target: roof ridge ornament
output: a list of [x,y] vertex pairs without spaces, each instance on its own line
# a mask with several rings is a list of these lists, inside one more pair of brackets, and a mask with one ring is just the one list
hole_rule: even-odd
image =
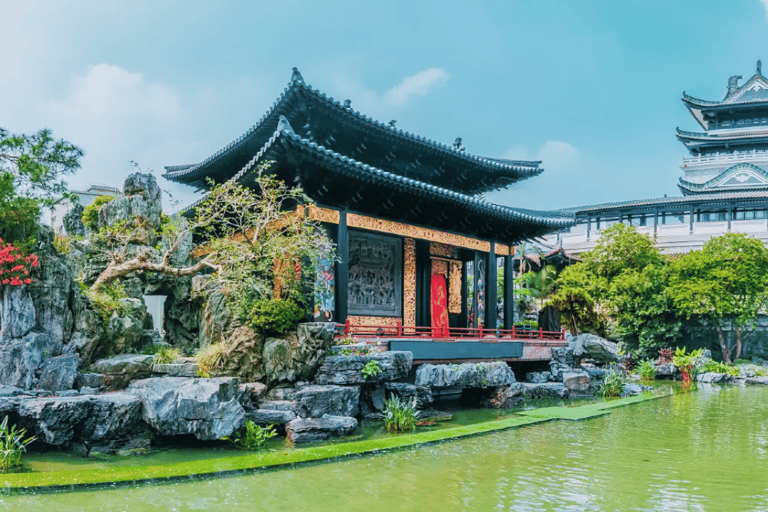
[[465,149],[462,145],[462,139],[461,137],[457,137],[454,142],[453,145],[453,149],[457,151],[465,151]]
[[351,109],[351,99],[347,99],[344,101],[344,105],[343,105],[345,109]]
[[741,78],[742,80],[742,75],[736,75],[729,77],[728,84],[728,95],[730,95],[735,92],[738,88],[738,82]]
[[393,129],[394,129],[397,127],[395,126],[397,121],[393,119],[388,122],[388,126]]
[[303,77],[299,71],[297,67],[293,67],[291,81],[295,83],[304,84],[304,80]]
[[292,127],[287,119],[284,115],[280,115],[277,127],[277,131],[291,135],[295,135],[295,133],[292,128]]
[[759,58],[756,63],[756,74],[763,76],[762,75],[762,62]]

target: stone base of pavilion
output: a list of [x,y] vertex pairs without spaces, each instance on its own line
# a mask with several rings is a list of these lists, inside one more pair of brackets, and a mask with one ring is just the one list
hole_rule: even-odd
[[413,353],[414,363],[440,363],[496,361],[520,362],[547,361],[552,360],[552,348],[567,346],[566,340],[539,340],[503,338],[477,339],[464,338],[460,339],[445,339],[402,338],[398,339],[388,339],[388,349],[394,351],[408,351]]

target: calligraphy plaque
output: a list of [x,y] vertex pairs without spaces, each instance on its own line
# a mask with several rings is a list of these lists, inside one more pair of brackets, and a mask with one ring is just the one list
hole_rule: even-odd
[[403,277],[402,254],[402,239],[393,237],[350,231],[349,238],[348,311],[350,315],[379,316],[402,316]]

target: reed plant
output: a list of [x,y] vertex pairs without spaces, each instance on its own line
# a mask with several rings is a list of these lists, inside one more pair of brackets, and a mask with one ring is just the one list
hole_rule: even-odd
[[18,430],[16,425],[9,427],[8,422],[9,418],[6,415],[0,426],[0,471],[5,472],[21,466],[22,455],[26,450],[27,445],[36,440],[35,436],[30,437],[25,439],[26,433],[26,429],[22,428]]
[[601,388],[601,391],[603,398],[610,398],[619,397],[623,391],[623,388],[626,381],[623,375],[617,372],[609,372],[604,378]]
[[385,428],[388,433],[399,432],[413,431],[415,428],[418,411],[416,410],[415,399],[409,403],[400,399],[398,395],[394,395],[389,399],[385,401],[384,418]]
[[653,361],[647,360],[642,361],[638,367],[638,372],[642,380],[647,381],[655,379],[656,373],[656,367]]

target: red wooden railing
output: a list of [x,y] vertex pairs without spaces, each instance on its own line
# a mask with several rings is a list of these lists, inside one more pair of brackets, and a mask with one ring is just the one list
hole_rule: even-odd
[[336,324],[336,337],[367,338],[395,337],[400,338],[458,339],[497,339],[565,341],[565,331],[545,331],[541,329],[532,329],[521,326],[514,326],[510,329],[491,329],[480,326],[476,328],[461,328],[457,327],[443,328],[435,328],[428,326],[403,326],[399,319],[396,325],[353,325],[349,319],[343,324]]

